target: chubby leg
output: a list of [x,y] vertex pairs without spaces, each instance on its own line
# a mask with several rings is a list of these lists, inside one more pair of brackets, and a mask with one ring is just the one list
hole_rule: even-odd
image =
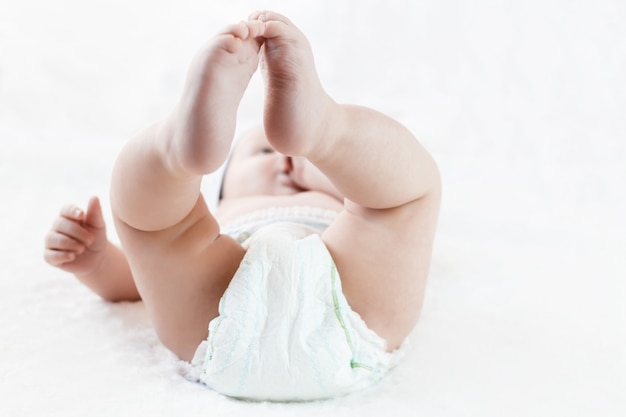
[[258,12],[250,17],[265,23],[262,65],[266,81],[265,127],[268,139],[279,152],[294,156],[304,156],[321,170],[346,197],[344,211],[324,234],[323,238],[339,269],[345,294],[353,309],[361,315],[371,328],[387,340],[390,349],[397,347],[414,326],[421,308],[430,261],[440,197],[440,181],[435,162],[407,129],[389,117],[367,108],[336,104],[324,91],[317,76],[310,47],[305,37],[287,18],[272,12]]
[[116,188],[112,193],[112,202],[115,213],[123,221],[140,230],[149,231],[164,229],[177,223],[185,217],[196,204],[199,193],[199,186],[202,176],[216,170],[227,157],[234,134],[237,108],[250,79],[258,65],[258,53],[260,45],[255,36],[262,29],[258,22],[241,23],[227,28],[208,45],[198,53],[191,65],[182,96],[170,117],[162,123],[152,126],[129,142],[117,160],[113,181]]
[[200,194],[201,176],[217,169],[227,156],[234,132],[237,107],[247,85],[258,64],[259,42],[256,38],[263,26],[258,22],[243,22],[227,28],[199,53],[191,67],[182,97],[171,116],[164,122],[150,128],[129,142],[119,155],[112,177],[111,200],[117,229],[139,291],[162,342],[183,359],[190,359],[199,343],[207,336],[208,323],[217,313],[218,302],[244,254],[243,248],[233,240],[219,235],[219,228]]

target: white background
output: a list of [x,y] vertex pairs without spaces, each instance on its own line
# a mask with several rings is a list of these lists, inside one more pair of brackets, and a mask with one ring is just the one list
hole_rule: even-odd
[[[0,416],[252,415],[543,416],[622,416],[626,414],[626,192],[626,3],[619,0],[438,1],[278,0],[138,0],[0,0]],[[444,197],[436,248],[424,311],[404,362],[372,391],[319,404],[249,404],[228,399],[180,377],[183,365],[158,344],[141,304],[105,304],[70,277],[42,262],[43,238],[61,205],[72,201],[84,205],[90,195],[99,195],[108,204],[109,174],[116,155],[128,137],[167,114],[178,97],[192,54],[223,25],[243,19],[257,8],[276,9],[286,14],[306,32],[313,46],[322,83],[337,101],[365,104],[392,115],[408,126],[439,162],[444,182]],[[262,106],[262,82],[255,77],[239,111],[242,125],[258,122]]]

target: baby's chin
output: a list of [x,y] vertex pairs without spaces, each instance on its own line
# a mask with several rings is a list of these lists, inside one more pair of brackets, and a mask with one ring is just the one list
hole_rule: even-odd
[[310,191],[310,190],[302,186],[294,180],[290,179],[281,182],[280,186],[280,190],[283,194],[281,195],[290,195]]

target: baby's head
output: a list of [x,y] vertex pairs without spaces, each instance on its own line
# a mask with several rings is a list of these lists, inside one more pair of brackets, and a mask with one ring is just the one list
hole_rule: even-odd
[[219,196],[220,201],[222,200],[253,196],[272,195],[291,195],[308,190],[296,182],[292,175],[293,169],[293,163],[292,158],[278,153],[270,144],[262,127],[255,127],[245,132],[239,139],[233,148],[225,169]]

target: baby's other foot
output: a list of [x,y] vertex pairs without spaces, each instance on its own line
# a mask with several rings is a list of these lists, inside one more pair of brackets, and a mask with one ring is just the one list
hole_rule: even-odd
[[262,23],[257,21],[237,23],[227,27],[197,54],[190,67],[182,96],[174,112],[170,123],[175,150],[181,151],[181,160],[186,169],[200,175],[209,173],[217,169],[225,160],[228,154],[235,130],[237,109],[252,76],[258,67],[260,46],[262,42],[261,34],[263,27]]
[[277,13],[265,11],[261,11],[253,14],[249,19],[264,22],[264,30],[262,35],[265,40],[262,50],[261,66],[266,85],[266,94],[264,116],[264,127],[269,141],[280,153],[296,156],[310,156],[316,151],[329,130],[332,113],[337,106],[325,92],[318,77],[310,44],[304,34],[287,18]]

